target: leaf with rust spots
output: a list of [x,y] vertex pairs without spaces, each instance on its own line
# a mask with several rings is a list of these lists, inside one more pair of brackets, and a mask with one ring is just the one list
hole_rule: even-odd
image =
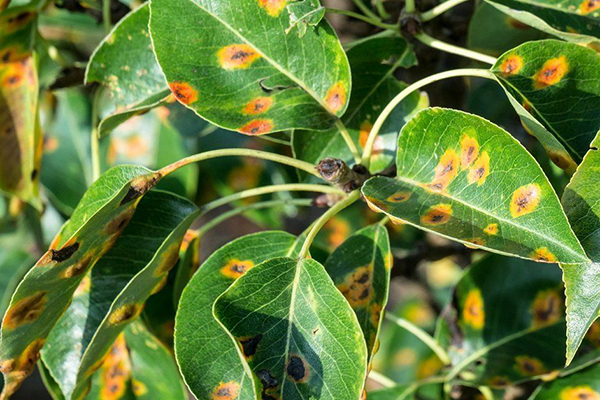
[[[336,286],[349,301],[357,317],[365,338],[369,355],[369,362],[372,358],[382,319],[382,314],[387,303],[392,259],[388,234],[386,228],[378,224],[361,229],[343,242],[328,258],[324,265]],[[352,293],[358,293],[358,298],[352,299]]]
[[[221,294],[226,291],[241,273],[236,274],[224,273],[223,268],[229,266],[228,271],[243,260],[242,266],[255,265],[275,257],[280,257],[297,253],[302,242],[292,235],[284,232],[268,231],[242,237],[222,247],[210,256],[201,266],[183,291],[179,305],[176,321],[175,353],[183,375],[188,386],[197,398],[209,398],[220,384],[230,382],[240,382],[239,399],[254,399],[256,391],[260,392],[259,388],[254,388],[251,375],[243,356],[244,342],[249,355],[254,356],[265,342],[265,338],[257,339],[258,335],[249,335],[240,337],[241,346],[238,348],[237,344],[213,317],[212,305]],[[221,361],[218,364],[212,361],[217,358]],[[196,357],[201,352],[206,356]],[[236,268],[240,273],[242,268]]]
[[[286,0],[220,0],[217,8],[211,0],[156,0],[150,3],[150,30],[157,60],[179,101],[205,119],[219,126],[247,134],[264,134],[292,129],[312,129],[323,130],[331,127],[347,108],[351,86],[349,65],[341,45],[334,31],[325,19],[303,19],[297,23],[304,26],[306,22],[314,25],[301,36],[285,32],[297,15],[286,11]],[[272,98],[269,107],[259,107],[260,119],[256,112],[248,112],[248,105],[265,96]],[[290,2],[289,7],[295,8],[304,4]],[[172,29],[175,20],[178,29]]]
[[[553,188],[535,160],[508,132],[480,117],[449,109],[431,108],[420,112],[403,128],[398,143],[397,178],[375,177],[367,181],[361,191],[372,208],[395,219],[464,244],[502,254],[519,256],[545,262],[561,262],[584,263],[587,257],[569,224]],[[478,156],[468,169],[458,169],[462,137],[468,129],[470,138],[479,144]],[[396,203],[394,195],[401,193],[403,198],[407,192],[413,194],[405,201]],[[553,258],[538,257],[536,250],[544,248]],[[450,171],[456,172],[449,180]]]
[[[263,394],[279,398],[358,399],[362,392],[368,360],[365,340],[356,316],[346,300],[335,286],[322,265],[311,259],[300,260],[287,257],[271,258],[256,266],[234,282],[214,303],[214,315],[235,339],[254,337],[260,334],[262,338],[253,356],[247,360],[248,365],[257,376],[263,377]],[[266,382],[273,382],[268,388]],[[263,288],[257,293],[256,287]]]
[[569,374],[560,374],[557,379],[542,383],[530,398],[531,400],[556,399],[573,400],[578,399],[595,400],[600,398],[600,365],[596,364],[575,373]]
[[[401,37],[388,31],[374,36],[355,45],[348,50],[348,56],[353,75],[352,87],[348,109],[341,119],[360,152],[366,144],[368,135],[380,112],[391,99],[405,88],[406,84],[394,78],[393,72],[400,68],[408,68],[416,65],[416,59],[411,45]],[[399,104],[384,124],[376,141],[369,170],[374,173],[383,170],[393,162],[399,130],[418,110],[427,106],[428,100],[415,91]],[[337,126],[325,132],[297,130],[293,133],[292,144],[295,157],[315,164],[326,157],[340,158],[350,165],[355,162]]]
[[[535,42],[529,42],[508,51],[500,57],[491,70],[503,88],[526,129],[537,138],[549,154],[552,161],[560,168],[572,173],[585,155],[591,142],[600,128],[600,86],[592,82],[600,81],[600,54],[594,50],[571,43],[554,40],[546,40]],[[513,65],[511,73],[506,73],[507,61],[519,59],[521,64],[518,68]]]
[[48,343],[53,351],[43,351],[43,360],[66,396],[76,398],[85,391],[91,374],[118,335],[137,318],[145,302],[165,277],[169,269],[177,261],[172,249],[178,255],[185,233],[200,211],[187,200],[165,192],[153,191],[142,198],[133,217],[113,247],[96,264],[91,273],[91,281],[86,292],[79,293],[87,300],[72,303],[48,338]]

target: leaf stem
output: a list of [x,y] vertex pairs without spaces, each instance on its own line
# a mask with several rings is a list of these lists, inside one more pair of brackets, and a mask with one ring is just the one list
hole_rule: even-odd
[[419,339],[431,349],[437,356],[441,360],[444,365],[450,365],[451,361],[449,356],[445,350],[426,332],[424,330],[405,319],[401,318],[395,316],[390,314],[386,314],[385,318],[392,322],[396,323],[397,325],[411,333]]
[[326,12],[338,14],[347,16],[352,18],[357,19],[370,24],[381,28],[386,29],[397,31],[398,27],[393,24],[389,24],[381,22],[378,18],[376,19],[368,17],[358,13],[352,11],[329,8],[326,8]]
[[477,52],[457,46],[441,41],[430,36],[423,32],[415,34],[416,39],[429,46],[436,49],[475,60],[484,63],[492,65],[496,63],[496,58]]
[[396,382],[393,381],[393,380],[386,376],[376,371],[372,370],[368,373],[368,378],[373,380],[374,381],[387,388],[393,387],[396,386]]
[[98,129],[98,124],[99,120],[98,113],[100,99],[102,92],[102,88],[98,87],[95,92],[93,96],[92,102],[91,123],[91,131],[90,144],[92,167],[92,182],[97,180],[101,174],[100,152],[99,143],[100,139]]
[[301,206],[312,206],[312,199],[287,199],[283,200],[279,200],[273,200],[255,203],[230,210],[214,218],[196,230],[199,236],[203,236],[208,231],[226,220],[251,210],[280,206],[292,205]]
[[380,20],[378,16],[367,6],[361,1],[363,0],[353,0],[353,1],[357,8],[359,8],[363,14],[375,20]]
[[405,0],[405,7],[404,9],[406,13],[413,13],[416,11],[416,7],[415,0]]
[[375,4],[379,15],[381,18],[382,19],[386,19],[390,18],[390,14],[386,11],[384,6],[382,0],[375,0]]
[[350,135],[346,127],[340,119],[336,120],[336,124],[343,138],[351,152],[357,164],[361,162],[361,157],[357,147]]
[[321,178],[320,174],[316,170],[313,164],[285,156],[269,152],[242,148],[227,148],[225,149],[213,150],[193,155],[182,159],[161,169],[159,172],[163,175],[167,175],[184,166],[194,162],[198,162],[210,159],[227,156],[244,156],[257,158],[276,162],[297,168],[315,176]]
[[308,255],[310,247],[314,239],[320,230],[326,223],[330,219],[342,210],[352,204],[360,198],[360,190],[356,190],[330,208],[320,217],[315,222],[308,233],[299,254],[299,258],[306,258]]
[[443,72],[429,76],[410,85],[403,90],[393,99],[388,104],[377,118],[374,125],[369,134],[362,156],[362,164],[368,168],[369,166],[374,143],[377,136],[385,121],[389,116],[398,104],[413,92],[431,83],[448,78],[468,76],[485,78],[495,80],[493,75],[488,69],[474,69],[457,69]]
[[102,11],[104,28],[107,33],[110,32],[112,23],[111,18],[111,0],[103,0]]
[[447,0],[440,4],[425,12],[421,13],[421,21],[426,22],[431,20],[444,13],[454,7],[469,0]]

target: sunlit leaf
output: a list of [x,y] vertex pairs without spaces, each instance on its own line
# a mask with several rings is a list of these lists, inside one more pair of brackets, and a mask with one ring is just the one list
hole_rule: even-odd
[[230,287],[234,281],[256,265],[271,258],[294,254],[300,249],[295,236],[282,232],[268,231],[242,237],[222,247],[203,263],[182,294],[176,319],[175,349],[178,362],[188,387],[197,398],[208,398],[221,389],[228,388],[240,398],[249,399],[255,398],[256,389],[251,372],[247,368],[235,343],[224,329],[213,317],[213,304],[218,297]]
[[96,264],[89,279],[83,281],[70,307],[48,337],[47,350],[42,351],[44,362],[58,382],[67,398],[78,398],[85,390],[89,379],[117,337],[133,319],[139,315],[148,297],[154,292],[161,289],[167,278],[168,273],[178,259],[180,246],[186,231],[198,214],[198,209],[186,200],[165,192],[152,191],[142,198],[135,214],[113,247]]
[[155,53],[171,89],[178,100],[208,120],[220,126],[252,135],[297,128],[325,129],[332,125],[335,117],[342,115],[346,108],[351,87],[348,62],[334,31],[325,19],[303,36],[284,32],[291,22],[285,1],[228,0],[220,1],[218,5],[209,0],[153,0],[151,4],[151,31]]
[[[408,68],[416,64],[416,58],[412,48],[402,37],[391,35],[386,33],[374,36],[353,46],[347,53],[353,74],[353,82],[350,103],[342,120],[359,151],[365,146],[369,132],[384,106],[407,85],[399,81],[392,75],[399,67]],[[355,161],[338,128],[335,127],[326,132],[308,131],[294,131],[292,142],[295,157],[315,164],[325,157],[340,158],[351,165]],[[372,172],[379,172],[391,164],[393,160],[397,143],[397,136],[400,129],[417,110],[426,106],[427,102],[421,103],[419,93],[415,92],[408,96],[392,113],[386,120],[375,143],[370,168]]]
[[492,70],[507,93],[511,103],[519,115],[524,125],[545,147],[554,163],[560,167],[572,172],[588,150],[589,145],[600,127],[600,54],[590,49],[574,44],[553,40],[546,40],[535,42],[529,42],[507,52],[498,59]]
[[344,296],[356,314],[367,344],[369,363],[372,358],[382,320],[382,314],[387,302],[389,289],[390,271],[392,264],[392,257],[390,249],[389,238],[386,228],[378,224],[362,229],[351,236],[329,256],[324,266],[338,289]]
[[570,227],[553,188],[532,156],[506,131],[479,117],[454,110],[434,108],[422,111],[404,127],[399,137],[396,178],[376,177],[367,181],[362,190],[372,209],[388,214],[393,221],[402,221],[471,246],[545,262],[568,262],[581,263],[587,260],[582,248]]
[[214,313],[216,317],[238,342],[248,364],[260,382],[262,395],[283,398],[357,399],[361,395],[367,367],[367,354],[364,337],[354,313],[345,299],[335,287],[322,265],[311,259],[300,260],[286,257],[281,257],[268,260],[254,267],[235,282],[214,304]]

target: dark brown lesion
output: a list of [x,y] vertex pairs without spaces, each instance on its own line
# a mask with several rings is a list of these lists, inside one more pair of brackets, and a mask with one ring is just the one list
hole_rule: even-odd
[[51,249],[50,252],[51,260],[59,263],[67,260],[72,257],[75,252],[79,249],[80,245],[77,241],[74,244],[64,247],[58,250]]
[[3,325],[4,329],[14,329],[22,325],[30,323],[38,319],[44,310],[47,299],[47,291],[42,291],[37,292],[30,296],[24,298],[15,303],[7,312],[4,318]]
[[253,337],[240,338],[240,343],[242,346],[242,350],[245,357],[248,358],[252,357],[256,352],[259,344],[263,338],[263,334],[259,334]]
[[289,377],[296,382],[305,382],[308,377],[308,370],[307,366],[304,361],[300,356],[296,355],[291,355],[288,361],[286,368],[286,372]]
[[66,269],[62,274],[62,278],[71,278],[79,276],[86,272],[92,260],[92,256],[89,255],[78,262],[71,266]]

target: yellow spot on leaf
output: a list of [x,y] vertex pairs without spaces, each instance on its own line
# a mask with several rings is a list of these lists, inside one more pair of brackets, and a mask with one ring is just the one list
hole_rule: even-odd
[[444,153],[435,169],[435,174],[432,183],[428,186],[432,189],[441,191],[445,189],[452,181],[458,173],[459,159],[457,154],[454,150],[450,149]]
[[228,400],[237,399],[238,397],[240,387],[239,384],[233,381],[225,383],[220,383],[214,390],[211,396],[211,400]]
[[267,133],[273,130],[273,125],[272,120],[253,120],[239,129],[240,132],[249,135],[259,135]]
[[524,355],[515,357],[515,369],[523,376],[531,377],[534,376],[541,375],[547,372],[546,368],[542,362],[536,358]]
[[499,229],[497,224],[496,223],[492,223],[488,225],[487,225],[485,229],[484,230],[485,233],[489,235],[495,235],[497,234]]
[[250,115],[255,115],[267,112],[270,108],[273,102],[273,97],[258,97],[245,105],[243,109],[243,113]]
[[399,192],[389,196],[386,200],[387,202],[394,203],[400,203],[405,202],[410,199],[412,193],[410,192]]
[[448,222],[453,212],[451,204],[439,204],[434,206],[430,207],[426,214],[421,217],[421,223],[429,225],[440,225]]
[[119,324],[130,321],[137,317],[141,312],[144,306],[136,304],[129,304],[121,306],[111,313],[109,317],[109,323],[112,325]]
[[600,400],[600,394],[592,389],[588,386],[578,386],[576,387],[568,387],[563,389],[560,393],[560,400]]
[[541,70],[536,73],[533,78],[535,80],[533,85],[535,89],[542,89],[546,87],[554,85],[560,81],[569,70],[569,65],[565,56],[561,56],[549,60],[542,66]]
[[479,330],[483,328],[485,320],[484,302],[481,293],[479,289],[471,289],[468,294],[465,301],[463,311],[462,313],[464,322],[474,328]]
[[590,13],[599,9],[600,9],[600,0],[585,0],[581,3],[580,4],[579,9],[582,15],[586,15]]
[[131,367],[128,353],[123,333],[117,339],[111,349],[102,366],[100,373],[102,384],[102,389],[101,398],[108,400],[115,400],[123,397],[127,388],[127,383],[131,374]]
[[242,261],[238,259],[231,259],[225,266],[221,268],[221,273],[226,276],[235,279],[239,278],[249,270],[254,267],[254,263],[250,260],[246,260]]
[[553,263],[556,262],[556,257],[549,251],[547,247],[543,247],[535,250],[530,256],[533,259],[537,261]]
[[267,11],[268,15],[275,17],[279,16],[280,12],[285,8],[287,0],[258,0],[260,6]]
[[521,217],[534,211],[537,207],[539,203],[541,195],[541,190],[538,184],[530,184],[519,187],[513,194],[510,203],[510,211],[513,218]]
[[229,45],[224,47],[218,51],[217,56],[221,67],[227,70],[243,69],[247,68],[258,59],[262,56],[257,51],[247,44],[235,44],[233,45]]
[[15,303],[5,314],[3,322],[3,328],[9,330],[14,329],[24,324],[32,323],[34,321],[41,315],[47,302],[46,291],[38,291],[32,295],[24,298]]
[[346,96],[347,98],[346,90],[342,82],[338,82],[329,89],[325,98],[325,102],[328,109],[331,113],[336,114],[342,110],[346,102]]
[[532,308],[533,318],[533,327],[538,327],[555,323],[562,317],[563,301],[555,289],[541,290],[535,297]]
[[174,96],[182,103],[188,105],[193,103],[198,100],[198,93],[190,84],[183,82],[170,82],[169,86]]
[[523,66],[523,60],[521,56],[517,55],[511,55],[506,57],[500,66],[500,70],[503,75],[512,75],[516,74],[520,71]]
[[471,185],[476,182],[479,187],[484,183],[486,179],[489,174],[489,155],[487,151],[483,151],[481,155],[475,162],[473,166],[469,169],[468,174],[468,181]]
[[21,355],[16,358],[2,361],[0,365],[0,370],[5,376],[5,386],[3,392],[5,395],[9,396],[16,391],[24,379],[31,374],[39,358],[41,349],[45,343],[45,339],[39,338],[32,341],[26,348]]
[[488,386],[492,387],[493,388],[502,388],[507,386],[511,384],[511,382],[507,377],[501,376],[495,376],[488,380]]
[[145,384],[139,380],[133,379],[132,382],[132,387],[134,394],[138,397],[145,395],[148,391],[148,390]]
[[[365,121],[360,125],[359,138],[359,145],[364,149],[366,145],[368,138],[370,132],[373,126],[369,121]],[[384,140],[381,136],[377,136],[373,145],[372,154],[373,156],[377,156],[383,152],[385,148]]]
[[477,140],[467,135],[463,135],[460,142],[461,146],[461,154],[460,159],[462,168],[465,169],[471,165],[477,158],[479,154],[479,145]]
[[479,246],[483,246],[485,244],[485,240],[483,238],[477,237],[475,238],[467,239],[466,241],[472,244],[472,245],[465,244],[465,246],[469,248],[476,249],[478,245]]
[[337,285],[337,287],[353,308],[365,307],[371,300],[373,294],[372,291],[372,283],[373,265],[369,263],[369,265],[358,268],[353,272],[347,275],[347,276],[343,282]]
[[334,217],[327,222],[324,227],[328,233],[327,238],[327,242],[331,248],[335,248],[339,246],[350,234],[351,228],[348,222],[343,219],[338,217]]
[[443,365],[439,358],[434,354],[425,359],[419,366],[417,372],[417,376],[418,380],[427,378],[432,376],[439,372]]

